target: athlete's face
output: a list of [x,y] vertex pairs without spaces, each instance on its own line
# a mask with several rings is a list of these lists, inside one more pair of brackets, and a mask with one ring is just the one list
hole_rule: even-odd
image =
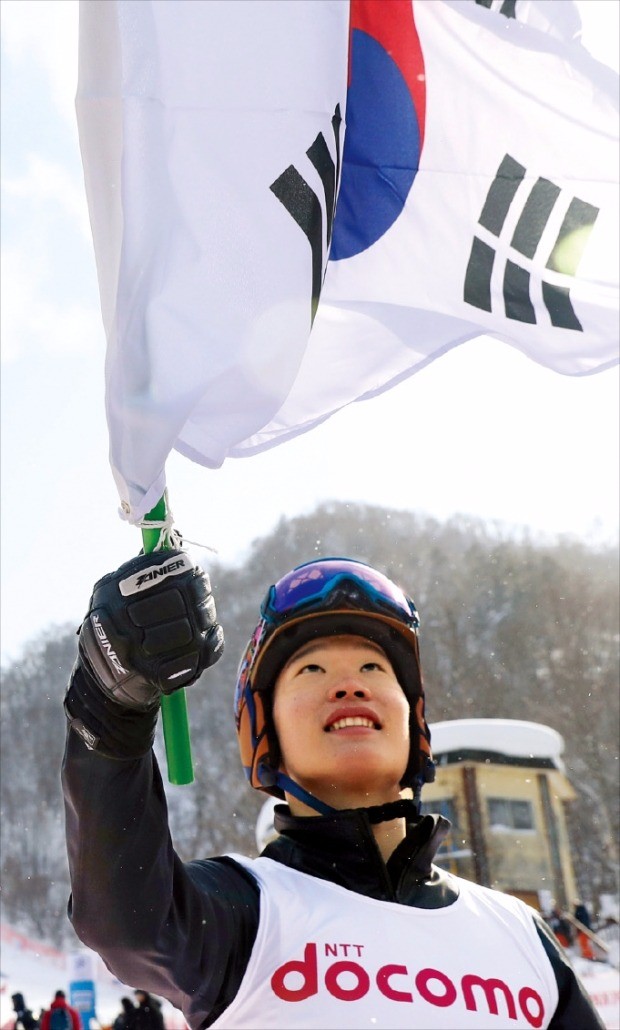
[[293,780],[335,808],[366,806],[398,799],[401,780],[407,764],[409,752],[409,705],[388,659],[380,647],[356,635],[319,638],[300,648],[287,663],[276,680],[274,700],[274,721],[282,755],[282,768]]

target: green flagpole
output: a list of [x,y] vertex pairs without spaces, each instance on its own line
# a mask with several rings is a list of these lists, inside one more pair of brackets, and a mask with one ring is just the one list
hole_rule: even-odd
[[[177,785],[191,784],[194,779],[186,695],[185,689],[182,688],[169,695],[163,695],[161,703],[162,721],[169,779],[170,783]],[[161,534],[161,529],[142,528],[143,547],[145,553],[150,553],[157,547]],[[145,521],[164,522],[167,516],[166,498],[165,494],[145,517]]]

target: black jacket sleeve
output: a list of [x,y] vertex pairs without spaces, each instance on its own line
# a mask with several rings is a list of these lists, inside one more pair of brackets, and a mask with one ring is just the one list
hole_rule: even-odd
[[542,919],[537,916],[535,922],[537,932],[554,971],[559,993],[558,1005],[549,1025],[549,1030],[605,1030],[605,1026],[581,982],[578,978],[552,932]]
[[230,862],[214,859],[184,864],[175,853],[169,834],[165,793],[155,757],[151,751],[141,758],[124,761],[105,758],[88,749],[75,731],[69,731],[62,770],[68,852],[72,890],[68,913],[80,940],[101,955],[109,969],[124,982],[162,996],[182,1010],[192,1030],[210,1025],[234,998],[247,964],[258,928],[259,890],[251,875]]

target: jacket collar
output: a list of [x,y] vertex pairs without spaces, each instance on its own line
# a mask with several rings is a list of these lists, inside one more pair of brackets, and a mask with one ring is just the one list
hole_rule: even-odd
[[277,805],[273,822],[280,836],[263,851],[264,856],[307,873],[381,900],[396,900],[411,904],[421,885],[443,882],[445,888],[446,876],[432,866],[434,855],[450,828],[449,822],[440,815],[419,816],[414,802],[405,802],[408,807],[398,813],[407,819],[406,837],[397,847],[386,865],[377,846],[372,829],[373,811],[368,809],[342,810],[326,816],[294,817],[286,805]]

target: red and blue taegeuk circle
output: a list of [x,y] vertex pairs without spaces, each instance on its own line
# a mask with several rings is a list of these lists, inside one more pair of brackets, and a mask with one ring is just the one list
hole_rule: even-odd
[[425,129],[426,87],[423,57],[415,24],[412,0],[351,0],[350,65],[346,112],[346,125],[341,182],[331,243],[330,260],[339,260],[351,257],[369,248],[391,227],[401,213],[418,170]]

